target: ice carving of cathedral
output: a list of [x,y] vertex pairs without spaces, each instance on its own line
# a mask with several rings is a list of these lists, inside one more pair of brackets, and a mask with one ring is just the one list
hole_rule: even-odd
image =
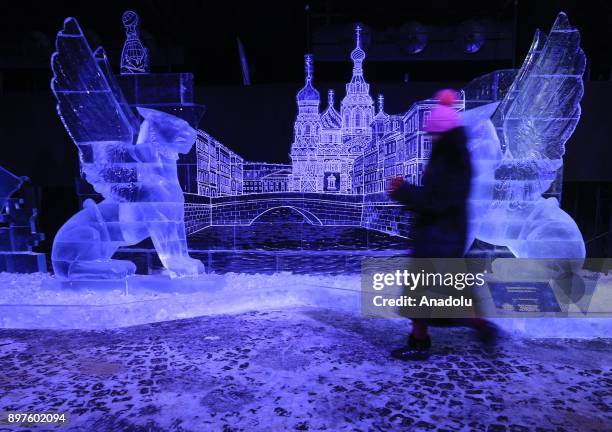
[[313,62],[312,55],[308,54],[305,57],[305,86],[297,93],[298,114],[294,126],[294,141],[292,145],[291,154],[293,173],[293,189],[297,191],[313,192],[323,189],[318,186],[317,182],[321,168],[317,156],[317,152],[321,139],[321,120],[319,112],[320,94],[313,86]]
[[[365,58],[365,53],[361,47],[361,27],[357,24],[355,31],[356,47],[351,53],[351,58],[353,62],[353,71],[351,80],[346,86],[346,95],[341,104],[342,132],[342,136],[343,146],[348,155],[349,173],[352,171],[352,167],[354,162],[357,157],[363,155],[363,152],[372,137],[372,129],[371,125],[374,115],[374,106],[373,101],[369,93],[369,84],[365,81],[363,71],[363,62]],[[350,183],[347,190],[351,190],[352,186]],[[348,176],[350,182],[352,176]]]
[[372,122],[374,115],[373,101],[369,93],[369,84],[364,80],[363,65],[365,54],[361,46],[361,26],[355,26],[355,49],[350,53],[353,64],[352,80],[346,85],[346,96],[342,99],[340,112],[336,111],[333,90],[328,90],[328,103],[325,110],[319,114],[320,95],[313,85],[313,58],[309,53],[305,57],[305,68],[306,72],[305,85],[297,94],[298,113],[294,126],[294,141],[291,149],[293,189],[302,192],[351,193],[352,185],[351,173],[355,159],[361,155],[372,137]]
[[350,173],[347,161],[347,154],[342,144],[342,124],[340,115],[334,106],[334,90],[328,90],[328,105],[321,117],[322,130],[321,135],[321,143],[317,153],[318,159],[323,161],[322,172],[322,177],[324,180],[322,183],[323,191],[333,193],[347,193],[348,189]]

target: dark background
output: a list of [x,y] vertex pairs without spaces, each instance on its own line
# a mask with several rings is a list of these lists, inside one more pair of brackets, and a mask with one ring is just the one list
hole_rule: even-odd
[[[0,21],[0,135],[2,142],[0,164],[18,175],[29,176],[40,206],[42,230],[50,236],[78,207],[73,183],[78,173],[77,153],[55,112],[55,102],[49,88],[51,74],[48,66],[55,35],[68,15],[78,19],[92,46],[103,45],[117,71],[124,37],[121,15],[126,9],[135,9],[141,17],[141,35],[151,54],[153,72],[186,71],[195,73],[196,101],[208,107],[200,126],[246,159],[288,163],[293,121],[296,113],[295,96],[303,81],[303,53],[311,51],[315,56],[315,84],[321,94],[324,109],[326,88],[335,88],[338,106],[351,73],[352,28],[357,21],[364,25],[365,75],[373,94],[384,93],[387,113],[404,113],[413,101],[431,96],[435,90],[445,86],[461,87],[473,78],[496,69],[519,67],[538,26],[547,32],[559,11],[565,11],[582,36],[582,46],[588,58],[582,119],[566,150],[562,206],[579,222],[591,256],[610,256],[612,249],[610,238],[612,190],[611,150],[612,50],[612,3],[605,1],[377,1],[373,2],[339,1],[222,2],[153,0],[116,2],[42,2],[26,1],[3,3]],[[480,51],[469,55],[462,50],[463,36],[473,20],[483,23],[485,43]],[[429,44],[417,55],[406,48],[413,21],[428,29]],[[252,85],[244,86],[237,45],[238,37],[244,46]]]

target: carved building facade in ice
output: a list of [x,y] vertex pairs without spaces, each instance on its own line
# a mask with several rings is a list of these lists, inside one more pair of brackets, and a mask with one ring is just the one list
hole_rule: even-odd
[[[232,178],[234,182],[249,181],[249,186],[242,189],[244,194],[276,193],[285,194],[292,192],[316,194],[318,199],[330,194],[360,197],[362,202],[361,226],[391,234],[410,237],[410,216],[388,198],[385,192],[389,179],[400,175],[413,184],[419,184],[431,150],[431,138],[424,130],[436,100],[415,101],[404,114],[387,114],[384,109],[384,97],[379,95],[376,115],[363,72],[364,53],[360,41],[360,29],[357,25],[355,35],[356,47],[351,53],[353,73],[338,113],[334,105],[334,91],[328,91],[326,108],[320,113],[320,95],[314,83],[313,57],[305,55],[305,85],[297,94],[298,114],[295,121],[290,166],[280,165],[267,175],[270,180],[268,188],[262,187],[261,164],[247,163],[243,164],[242,179]],[[544,35],[540,31],[521,71],[501,70],[478,78],[459,92],[454,108],[459,112],[490,103],[501,103],[493,112],[492,129],[499,138],[499,149],[506,162],[513,153],[510,141],[520,142],[521,158],[517,160],[515,156],[496,169],[496,197],[502,195],[513,206],[519,206],[517,196],[531,196],[529,203],[542,195],[559,199],[562,168],[561,151],[579,117],[579,107],[574,109],[572,103],[579,101],[571,91],[581,95],[582,73],[580,62],[583,57],[578,45],[578,32],[570,26],[562,13],[552,30],[548,43],[544,44]],[[518,173],[537,177],[538,181],[499,179]],[[236,208],[238,212],[249,200],[242,198]],[[355,223],[352,214],[343,221],[348,225]],[[552,149],[555,159],[542,156]],[[215,220],[231,223],[231,218],[222,217]],[[335,221],[341,224],[343,216],[340,211]],[[246,219],[238,217],[233,221],[239,224]],[[474,112],[465,116],[466,120],[474,117]],[[533,109],[529,104],[530,100],[537,102]],[[492,195],[486,199],[497,203]],[[498,215],[490,218],[492,225]],[[483,207],[476,214],[483,215]],[[569,73],[560,73],[565,67]],[[490,240],[492,235],[483,233]]]
[[201,196],[210,197],[240,195],[244,193],[243,180],[244,159],[207,133],[202,130],[198,129],[195,146],[197,162],[197,194]]
[[[340,111],[336,110],[334,90],[328,89],[326,108],[320,111],[321,97],[314,83],[314,60],[311,54],[305,55],[305,83],[296,96],[298,112],[293,127],[294,138],[290,148],[291,165],[280,164],[274,172],[268,172],[268,187],[244,187],[241,193],[239,184],[250,178],[259,178],[260,163],[246,162],[204,131],[199,131],[197,148],[203,148],[198,153],[198,194],[203,196],[236,195],[242,193],[279,192],[334,193],[354,195],[380,194],[385,191],[385,186],[392,177],[403,174],[411,183],[419,184],[431,146],[431,140],[423,130],[436,100],[417,101],[404,113],[390,115],[384,112],[384,95],[378,95],[378,113],[375,112],[369,84],[365,81],[363,65],[366,55],[361,46],[361,29],[359,25],[355,29],[355,47],[349,56],[353,64],[351,80],[346,85],[346,94],[340,103]],[[224,164],[224,159],[233,159],[231,179],[225,179],[220,166]],[[454,108],[462,112],[465,102],[462,91]],[[237,186],[227,187],[222,192],[219,186],[221,182]],[[266,171],[278,164],[268,164]],[[204,150],[208,144],[209,150]]]
[[309,53],[305,57],[305,85],[297,94],[298,115],[294,124],[294,140],[291,147],[292,175],[292,191],[354,194],[359,187],[354,185],[355,175],[354,169],[355,160],[363,154],[364,150],[372,138],[372,121],[374,117],[374,106],[369,91],[369,85],[364,79],[363,64],[366,55],[361,46],[361,28],[358,24],[355,29],[355,47],[350,56],[353,66],[351,81],[346,84],[346,94],[340,105],[340,113],[335,109],[335,95],[333,90],[328,90],[327,106],[323,112],[319,113],[320,95],[314,86],[313,59]]

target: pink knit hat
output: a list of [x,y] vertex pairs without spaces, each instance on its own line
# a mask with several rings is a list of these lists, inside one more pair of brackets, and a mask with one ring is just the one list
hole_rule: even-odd
[[445,89],[438,91],[435,97],[438,101],[438,104],[431,110],[431,114],[429,119],[424,126],[426,132],[433,133],[443,133],[459,126],[460,122],[459,114],[452,107],[456,100],[456,91],[449,89]]

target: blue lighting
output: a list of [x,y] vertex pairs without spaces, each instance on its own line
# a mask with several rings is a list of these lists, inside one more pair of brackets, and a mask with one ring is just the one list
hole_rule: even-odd
[[[207,157],[197,160],[201,168],[200,194],[211,197],[210,218],[195,224],[194,231],[208,226],[250,224],[256,215],[246,216],[256,208],[263,213],[270,210],[265,200],[278,206],[280,199],[303,212],[311,211],[323,225],[359,226],[389,234],[409,237],[410,216],[389,200],[384,192],[391,177],[402,176],[410,183],[419,185],[432,147],[432,139],[424,130],[436,100],[416,101],[404,114],[390,115],[384,112],[384,95],[378,95],[378,112],[374,116],[374,106],[362,69],[366,55],[361,46],[361,28],[358,24],[355,29],[355,47],[350,55],[354,67],[339,113],[334,106],[334,91],[329,89],[327,107],[319,114],[320,95],[314,86],[313,55],[305,55],[305,85],[297,94],[298,114],[294,124],[294,140],[291,147],[291,165],[244,163],[241,177],[227,178],[227,182],[249,184],[242,192],[253,196],[232,200],[235,212],[231,218],[221,211],[228,204],[216,205],[217,197],[238,194],[213,184],[220,176],[206,176],[213,168],[208,155],[227,153],[238,159],[229,149],[208,151]],[[561,168],[565,144],[579,119],[584,55],[580,49],[578,31],[570,26],[565,15],[560,14],[547,41],[545,35],[539,31],[523,66],[499,105],[479,108],[465,112],[464,121],[471,134],[470,147],[477,168],[472,190],[470,244],[475,238],[500,246],[507,246],[517,257],[585,257],[584,243],[575,222],[559,208],[558,200],[543,198]],[[473,100],[467,100],[462,90],[453,108],[464,112],[467,104],[477,106],[487,103],[478,96]],[[338,205],[343,195],[347,202],[357,198],[360,203],[356,218],[354,203],[350,212]],[[264,192],[279,193],[274,199],[256,195]],[[207,141],[222,149],[222,144],[208,136]],[[483,93],[497,91],[498,80]],[[308,210],[313,200],[319,202],[318,210]],[[222,172],[239,172],[237,168],[227,166]],[[564,94],[557,94],[560,82],[564,82]],[[274,184],[265,186],[266,179],[274,179]],[[485,76],[474,81],[480,85]]]
[[[296,96],[298,112],[293,126],[294,136],[290,151],[291,165],[247,162],[204,131],[199,131],[196,145],[198,169],[198,194],[210,198],[210,203],[188,203],[189,214],[206,215],[188,219],[188,233],[211,226],[248,225],[261,213],[285,200],[287,206],[307,215],[311,213],[316,217],[304,217],[307,222],[320,221],[322,225],[363,227],[388,234],[409,237],[410,216],[386,196],[386,183],[395,176],[403,176],[414,184],[419,184],[431,147],[431,140],[424,132],[424,125],[436,100],[417,101],[404,114],[390,115],[384,112],[384,95],[378,95],[378,111],[376,115],[369,86],[364,77],[363,63],[367,55],[361,46],[361,25],[355,26],[355,47],[349,55],[353,65],[351,79],[346,85],[346,94],[340,105],[340,113],[335,106],[335,92],[328,89],[327,107],[320,113],[320,94],[314,83],[314,66],[312,54],[305,54],[305,83]],[[464,109],[465,101],[461,97],[454,107],[459,111]],[[250,195],[228,201],[227,196]],[[225,211],[232,202],[233,212]],[[274,192],[275,196],[261,195]]]

